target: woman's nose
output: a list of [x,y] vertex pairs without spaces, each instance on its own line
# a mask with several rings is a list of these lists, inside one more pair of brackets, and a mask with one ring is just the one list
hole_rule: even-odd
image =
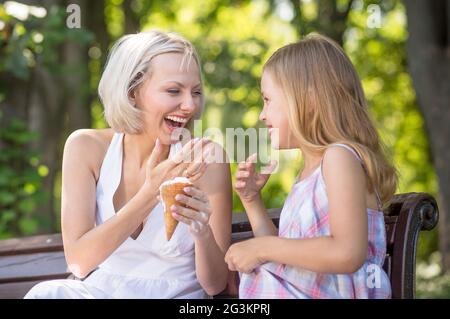
[[182,111],[188,112],[190,113],[194,111],[196,107],[196,104],[192,96],[190,95],[184,98],[181,104],[181,107],[180,107]]

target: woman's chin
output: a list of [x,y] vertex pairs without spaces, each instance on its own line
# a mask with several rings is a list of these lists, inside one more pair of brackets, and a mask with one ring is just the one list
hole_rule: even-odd
[[162,145],[169,145],[174,144],[177,142],[174,140],[172,140],[171,135],[167,134],[160,134],[158,137],[159,140]]
[[180,134],[175,130],[174,130],[169,133],[169,132],[162,131],[158,136],[159,139],[162,145],[167,145],[175,144],[180,141]]

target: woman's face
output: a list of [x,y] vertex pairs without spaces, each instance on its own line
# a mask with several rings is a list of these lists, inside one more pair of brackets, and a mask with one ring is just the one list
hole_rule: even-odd
[[167,53],[156,56],[151,63],[151,73],[148,79],[139,87],[135,93],[135,99],[136,105],[145,113],[144,126],[145,131],[157,136],[162,144],[168,145],[177,141],[170,137],[175,129],[185,127],[188,121],[195,115],[199,113],[202,103],[202,88],[200,75],[198,66],[194,59],[191,60],[189,66],[184,65],[182,69],[180,67],[183,59],[183,55],[179,53]]
[[275,82],[269,71],[264,71],[261,80],[261,92],[264,103],[264,106],[259,118],[265,123],[268,129],[272,147],[276,149],[286,149],[297,148],[298,144],[291,131],[289,128],[288,115],[288,106],[286,97],[282,89]]

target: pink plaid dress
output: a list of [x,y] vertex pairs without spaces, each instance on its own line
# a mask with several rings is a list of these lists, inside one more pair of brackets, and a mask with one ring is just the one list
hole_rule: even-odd
[[[386,251],[386,239],[384,219],[378,194],[376,192],[380,210],[367,209],[368,221],[368,249],[365,263],[359,270],[351,274],[318,273],[292,266],[270,262],[263,264],[250,274],[241,274],[239,293],[239,298],[364,298],[390,298],[391,290],[389,278],[382,267]],[[322,174],[321,164],[310,176],[300,182],[295,182],[286,200],[280,216],[279,236],[286,238],[312,238],[330,235],[330,229],[328,209],[328,202],[324,180]],[[361,159],[352,148],[343,144],[334,144],[333,146],[344,147],[353,153],[362,164]]]

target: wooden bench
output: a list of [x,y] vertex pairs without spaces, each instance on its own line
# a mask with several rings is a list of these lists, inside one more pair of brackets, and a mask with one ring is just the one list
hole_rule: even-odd
[[[385,220],[387,236],[387,255],[384,267],[391,281],[393,298],[415,298],[415,267],[418,236],[420,231],[433,229],[438,221],[438,209],[435,199],[427,193],[408,193],[396,195],[391,204],[386,210]],[[0,298],[22,298],[30,288],[41,281],[53,279],[74,278],[67,270],[63,249],[61,234],[52,234],[0,241]],[[252,237],[251,228],[244,213],[233,213],[232,242],[238,242]],[[229,283],[225,292],[215,298],[236,298],[239,276],[233,271],[229,276]],[[281,209],[270,209],[269,214],[277,226]]]

